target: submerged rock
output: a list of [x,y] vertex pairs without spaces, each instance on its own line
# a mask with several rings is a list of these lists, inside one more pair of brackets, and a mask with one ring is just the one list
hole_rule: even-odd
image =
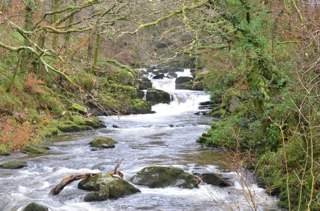
[[27,166],[27,163],[26,162],[16,161],[10,161],[0,164],[0,168],[7,169],[18,169],[23,168]]
[[136,193],[140,192],[141,191],[128,182],[117,176],[115,176],[105,173],[101,173],[83,180],[78,184],[78,188],[83,190],[92,191],[94,191],[89,193],[84,197],[84,201],[88,202],[95,201],[101,201],[109,199],[115,199]]
[[33,203],[28,204],[23,210],[24,211],[46,211],[50,210],[46,207],[37,203],[31,202]]
[[147,186],[151,188],[162,188],[170,186],[184,188],[190,188],[188,189],[194,188],[198,186],[197,182],[193,175],[186,172],[181,169],[173,167],[167,167],[153,166],[151,167],[147,167],[138,172],[137,174],[130,179],[134,184]]
[[97,138],[96,138],[92,141],[89,143],[91,147],[100,148],[114,148],[116,143],[118,142],[112,139],[113,138],[103,137],[99,137]]
[[29,144],[25,146],[20,150],[23,153],[38,154],[43,154],[47,152],[47,151],[51,149],[48,147],[37,146],[35,145]]

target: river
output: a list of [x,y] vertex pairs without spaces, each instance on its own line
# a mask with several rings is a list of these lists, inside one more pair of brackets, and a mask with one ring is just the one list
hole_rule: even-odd
[[[32,201],[46,206],[51,210],[63,211],[144,210],[252,210],[250,199],[248,201],[249,190],[258,210],[277,210],[276,199],[266,194],[264,190],[253,183],[248,183],[248,190],[244,189],[238,174],[224,169],[218,164],[226,161],[225,156],[220,152],[200,146],[196,140],[209,126],[212,119],[204,115],[195,115],[199,110],[199,103],[209,100],[209,95],[203,91],[175,90],[175,78],[165,78],[163,79],[152,80],[154,87],[169,92],[174,100],[169,104],[158,104],[153,107],[154,114],[119,116],[106,116],[98,117],[106,124],[106,128],[83,132],[62,134],[52,138],[50,145],[50,152],[42,156],[30,156],[19,153],[14,153],[7,157],[0,157],[0,163],[11,160],[20,160],[28,162],[28,167],[17,170],[0,169],[0,210],[9,211],[21,210]],[[166,188],[150,189],[146,187],[137,186],[142,192],[116,200],[109,200],[101,202],[83,202],[83,197],[87,192],[77,189],[77,182],[70,184],[57,196],[49,196],[49,191],[64,178],[73,174],[107,171],[113,169],[116,163],[121,163],[120,168],[127,180],[144,167],[154,165],[179,167],[189,172],[216,172],[224,175],[232,180],[233,186],[222,188],[202,183],[199,188],[194,189]],[[95,137],[105,136],[113,138],[119,142],[115,148],[93,151],[88,144]],[[177,74],[186,76],[190,75],[190,70],[186,70]]]

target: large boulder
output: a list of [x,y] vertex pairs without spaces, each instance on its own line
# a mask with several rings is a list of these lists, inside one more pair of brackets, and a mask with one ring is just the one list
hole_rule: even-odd
[[96,138],[92,141],[89,143],[91,147],[102,149],[103,148],[114,148],[116,143],[117,143],[116,141],[111,138],[105,137],[99,137],[97,138]]
[[24,211],[46,211],[50,210],[46,207],[37,203],[31,202],[33,203],[28,204],[23,210]]
[[181,169],[173,167],[169,167],[151,166],[153,167],[148,167],[144,168],[140,171],[134,176],[130,179],[134,184],[147,186],[151,188],[162,188],[170,186],[184,188],[190,188],[188,189],[194,188],[198,186],[197,180],[195,179],[193,175],[186,172]]
[[153,89],[148,89],[146,95],[146,100],[152,105],[154,105],[160,103],[170,103],[171,99],[171,98],[170,94],[166,92],[161,90],[155,89],[151,88]]
[[193,84],[192,80],[193,82],[193,78],[191,77],[186,76],[183,76],[176,78],[175,84],[175,88],[178,89],[192,89]]
[[18,169],[23,168],[27,166],[27,163],[26,162],[16,161],[10,161],[0,164],[0,168],[7,169]]
[[84,190],[91,191],[93,191],[89,193],[84,197],[84,201],[88,202],[95,201],[101,201],[109,199],[115,199],[136,193],[140,192],[141,191],[128,182],[117,176],[111,175],[107,173],[102,173],[91,177],[89,177],[79,182],[78,187],[78,188]]

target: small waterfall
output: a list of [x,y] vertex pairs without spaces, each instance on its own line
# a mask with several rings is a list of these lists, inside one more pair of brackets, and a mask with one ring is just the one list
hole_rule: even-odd
[[[175,72],[169,76],[170,73],[158,73],[157,69],[152,72],[147,73],[144,75],[151,80],[153,88],[161,90],[167,92],[171,95],[172,101],[168,104],[159,104],[152,106],[152,110],[156,112],[157,114],[168,115],[180,114],[186,112],[195,112],[199,110],[198,106],[200,102],[209,101],[210,99],[210,95],[202,91],[184,90],[177,90],[175,87],[176,78],[184,76],[185,77],[192,77],[191,70],[189,69],[185,69],[180,72]],[[159,74],[163,74],[163,78],[157,79],[152,79]]]

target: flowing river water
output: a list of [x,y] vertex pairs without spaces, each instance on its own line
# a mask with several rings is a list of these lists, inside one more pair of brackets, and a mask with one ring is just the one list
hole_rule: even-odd
[[[209,126],[212,118],[202,115],[195,115],[199,110],[199,102],[209,101],[209,95],[203,91],[175,90],[175,78],[166,78],[162,79],[152,80],[154,88],[165,90],[172,95],[173,101],[169,104],[158,104],[153,107],[154,114],[119,116],[104,116],[100,117],[107,127],[91,131],[66,134],[62,134],[52,138],[54,142],[50,142],[50,153],[42,156],[30,156],[19,153],[14,153],[7,157],[0,157],[0,163],[11,160],[28,161],[28,167],[16,170],[0,169],[0,210],[10,211],[21,210],[32,201],[46,206],[51,210],[63,211],[144,210],[252,210],[252,199],[256,205],[258,210],[277,210],[275,198],[269,196],[254,183],[247,182],[248,187],[244,189],[242,179],[252,180],[253,178],[241,177],[236,173],[224,169],[217,164],[227,162],[223,153],[202,147],[195,141]],[[107,171],[112,169],[117,162],[121,162],[120,169],[128,179],[144,167],[154,165],[179,167],[191,173],[200,172],[217,172],[227,177],[233,182],[232,186],[222,188],[202,183],[197,189],[182,189],[173,187],[152,189],[141,186],[137,186],[142,192],[116,200],[110,200],[99,202],[84,202],[83,197],[87,192],[77,189],[77,181],[69,185],[57,196],[50,196],[48,192],[64,178],[73,174]],[[114,138],[118,143],[115,148],[96,151],[92,151],[88,144],[94,137],[106,136]],[[190,70],[186,69],[177,75],[190,75]]]

